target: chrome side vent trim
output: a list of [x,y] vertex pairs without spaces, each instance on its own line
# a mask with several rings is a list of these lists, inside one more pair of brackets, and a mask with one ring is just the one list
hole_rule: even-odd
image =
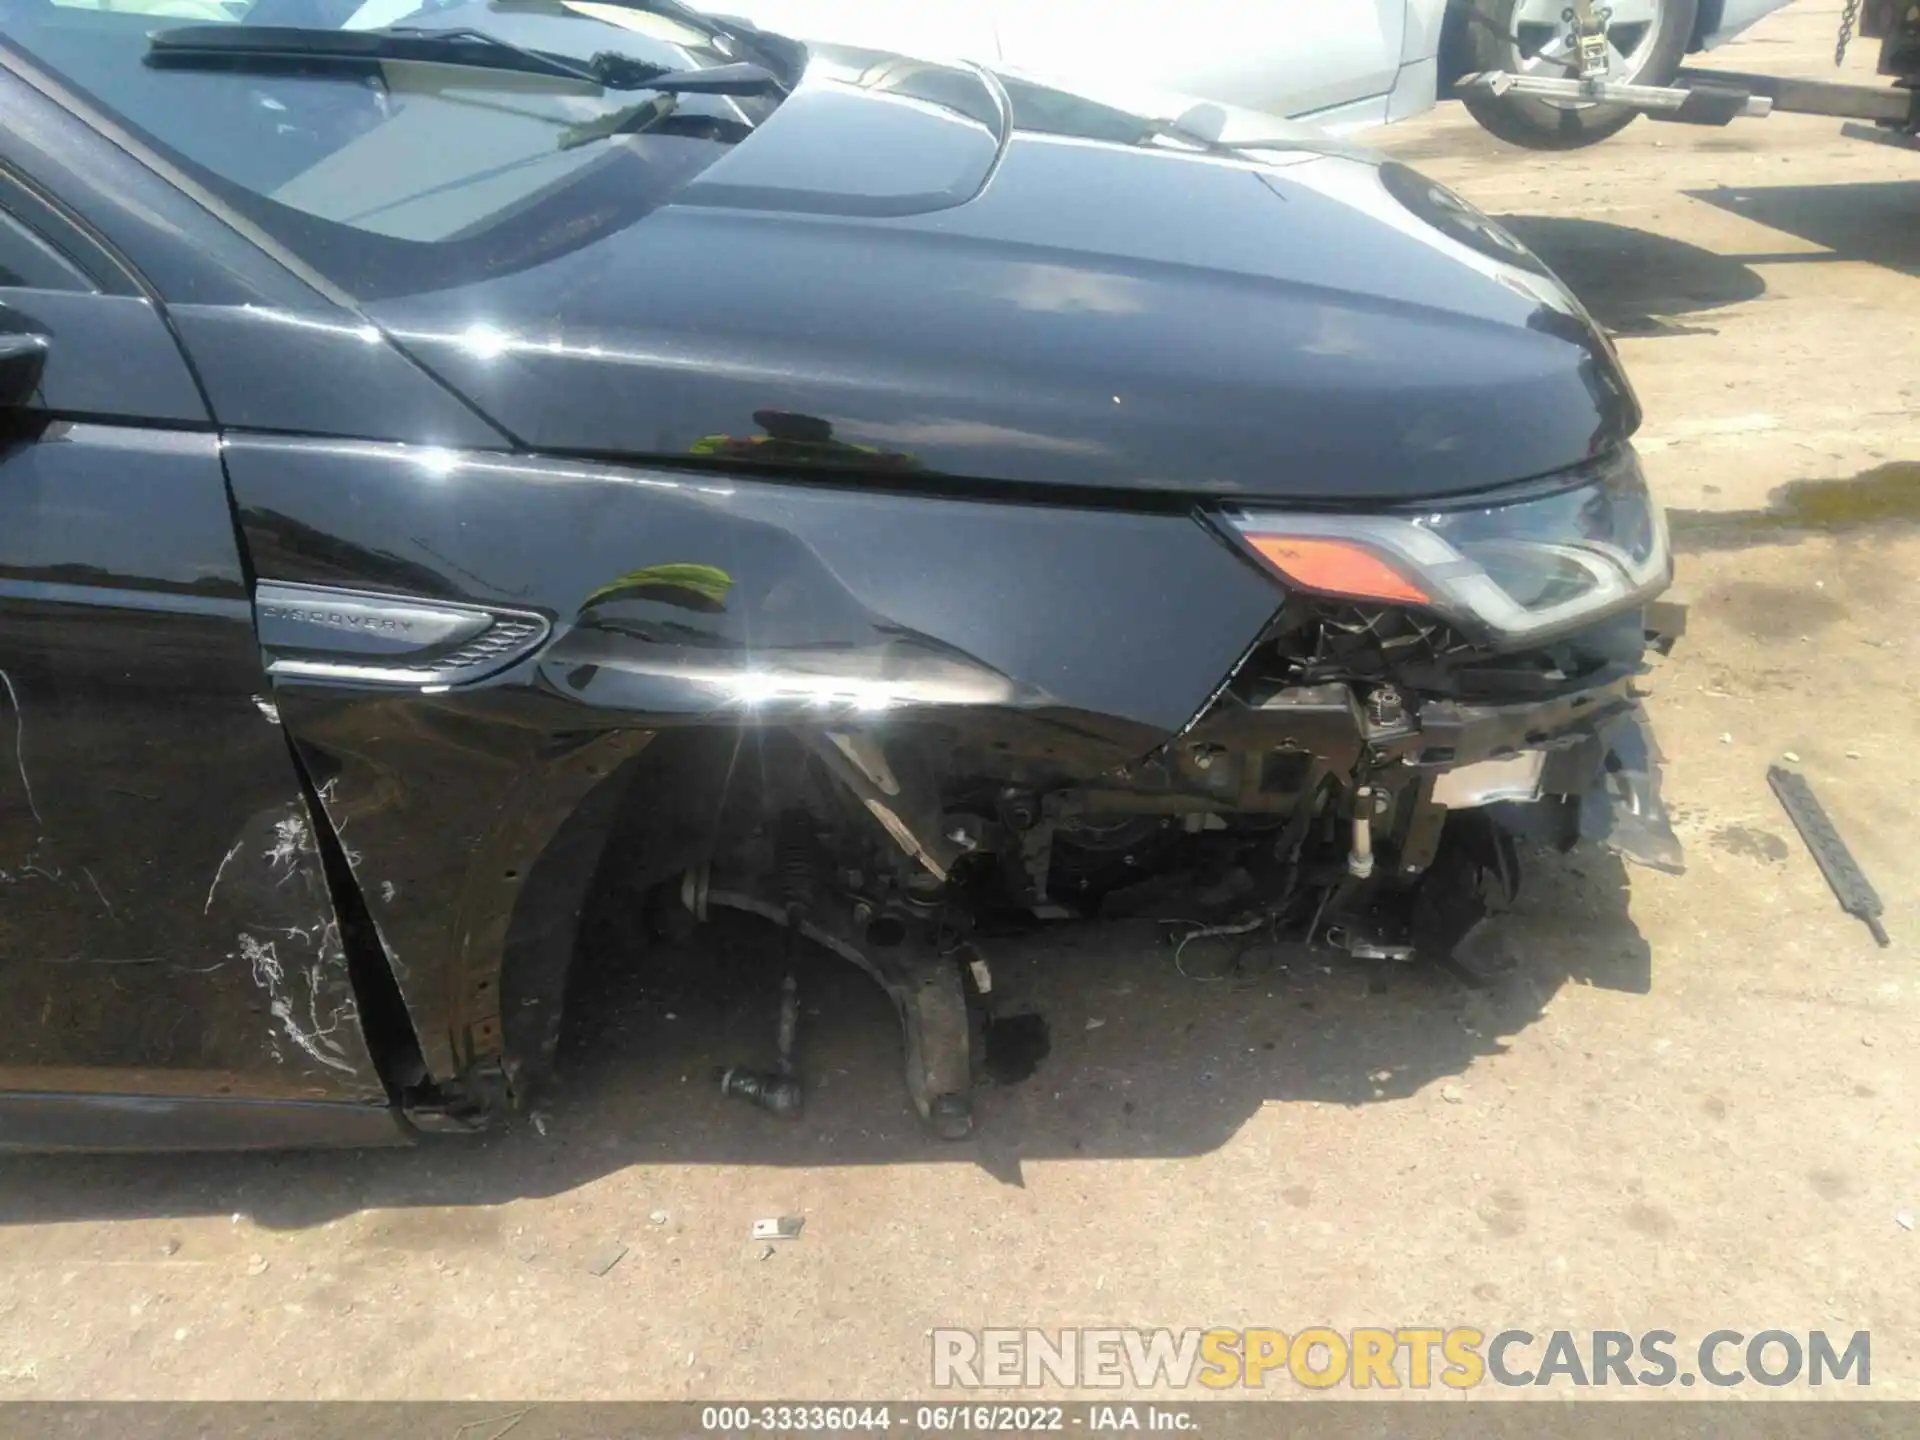
[[438,689],[483,679],[516,663],[543,643],[550,631],[549,621],[539,614],[271,580],[257,585],[254,604],[257,630],[267,671],[275,677]]

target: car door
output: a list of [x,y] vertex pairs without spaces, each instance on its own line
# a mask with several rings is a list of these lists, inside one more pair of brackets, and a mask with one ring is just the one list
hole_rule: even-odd
[[1407,0],[1186,0],[1182,4],[1086,0],[998,0],[994,12],[1002,61],[1013,69],[1068,85],[1080,75],[1107,86],[1122,80],[1287,117],[1305,117],[1388,94],[1398,78]]
[[[0,163],[0,1143],[115,1143],[99,1129],[48,1127],[48,1111],[96,1121],[105,1109],[141,1122],[141,1106],[97,1098],[138,1094],[168,1113],[268,1100],[345,1102],[381,1116],[388,1096],[369,1054],[312,817],[263,675],[219,447],[203,398],[162,314],[130,271],[58,207],[59,176],[26,176]],[[0,72],[0,120],[14,135],[45,132],[24,122],[13,80]],[[221,1143],[220,1128],[175,1130],[182,1142]]]

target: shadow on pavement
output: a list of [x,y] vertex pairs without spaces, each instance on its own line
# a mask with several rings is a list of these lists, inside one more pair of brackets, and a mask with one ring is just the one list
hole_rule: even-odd
[[1920,179],[1877,183],[1857,183],[1811,186],[1725,186],[1684,192],[1694,198],[1767,227],[1823,247],[1823,252],[1741,257],[1756,263],[1816,263],[1836,260],[1872,263],[1911,276],[1920,276]]
[[[804,1117],[785,1122],[721,1097],[711,1077],[716,1066],[770,1061],[781,968],[779,935],[750,921],[706,927],[689,947],[582,975],[571,999],[561,1081],[541,1099],[540,1128],[523,1116],[509,1131],[468,1139],[434,1139],[413,1150],[281,1155],[24,1157],[8,1161],[0,1224],[245,1212],[269,1228],[303,1228],[367,1208],[479,1206],[566,1192],[629,1166],[688,1164],[812,1166],[971,1162],[1016,1185],[1025,1160],[1193,1156],[1218,1149],[1266,1104],[1364,1105],[1439,1087],[1537,1020],[1555,993],[1569,982],[1645,994],[1651,987],[1651,955],[1626,910],[1627,874],[1611,855],[1530,855],[1517,908],[1501,922],[1517,968],[1492,988],[1473,992],[1435,969],[1368,962],[1285,944],[1243,960],[1239,979],[1210,984],[1181,976],[1154,926],[1136,921],[1043,934],[991,950],[995,997],[1005,1009],[1040,1012],[1051,1029],[1051,1049],[1030,1080],[982,1089],[975,1138],[947,1144],[926,1137],[903,1093],[897,1024],[882,991],[845,962],[817,953],[804,964],[798,1067],[810,1091]],[[1188,950],[1188,970],[1203,975],[1210,958]]]
[[1690,243],[1610,223],[1572,218],[1506,215],[1499,221],[1563,279],[1603,327],[1616,334],[1633,336],[1696,333],[1702,328],[1673,323],[1673,317],[1689,316],[1758,298],[1767,291],[1765,280],[1742,258],[1726,257]]

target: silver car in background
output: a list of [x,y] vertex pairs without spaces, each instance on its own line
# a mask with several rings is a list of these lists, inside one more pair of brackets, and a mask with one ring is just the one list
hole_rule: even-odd
[[[1461,76],[1491,71],[1541,75],[1575,75],[1568,0],[1037,0],[712,0],[706,5],[792,36],[942,59],[966,59],[1117,105],[1173,118],[1208,139],[1245,142],[1274,118],[1304,121],[1338,134],[1401,121],[1431,110]],[[1599,0],[1594,11],[1609,33],[1612,81],[1667,85],[1687,55],[1733,37],[1788,0]],[[1603,105],[1476,92],[1466,102],[1476,118],[1499,138],[1535,149],[1571,148],[1601,141],[1631,122],[1632,112]],[[412,4],[414,0],[371,0],[369,12]]]

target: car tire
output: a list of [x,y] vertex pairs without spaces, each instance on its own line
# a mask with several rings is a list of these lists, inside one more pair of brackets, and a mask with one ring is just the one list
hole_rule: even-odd
[[[1496,96],[1483,90],[1463,95],[1465,106],[1486,131],[1509,143],[1535,150],[1567,150],[1593,145],[1621,131],[1636,118],[1636,112],[1616,105],[1574,105],[1514,94]],[[1527,0],[1454,0],[1462,12],[1462,74],[1515,70],[1520,43],[1518,17]],[[1691,46],[1700,0],[1656,0],[1652,31],[1636,45],[1632,70],[1615,78],[1637,84],[1666,85],[1672,81]]]

